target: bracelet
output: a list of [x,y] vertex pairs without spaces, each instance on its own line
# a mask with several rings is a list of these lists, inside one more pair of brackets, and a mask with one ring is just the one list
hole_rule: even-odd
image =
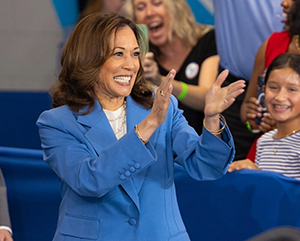
[[181,81],[180,81],[182,88],[181,92],[178,97],[177,99],[180,101],[184,100],[188,92],[188,87],[186,83]]
[[149,141],[145,141],[141,135],[138,130],[138,126],[136,124],[134,127],[136,133],[138,137],[142,142],[145,146],[148,142]]
[[209,130],[206,126],[205,121],[205,117],[203,120],[203,125],[206,129],[207,130],[213,134],[216,135],[220,135],[223,131],[225,129],[226,123],[225,117],[223,115],[219,114],[219,118],[222,123],[223,121],[223,125],[219,130],[215,131]]
[[252,132],[252,128],[249,122],[250,121],[246,121],[245,123],[248,130]]
[[248,130],[255,134],[260,132],[260,130],[256,129],[252,129],[251,125],[249,121],[246,121],[245,123]]

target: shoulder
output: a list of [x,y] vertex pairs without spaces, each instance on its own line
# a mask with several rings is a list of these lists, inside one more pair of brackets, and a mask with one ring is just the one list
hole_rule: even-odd
[[214,40],[215,38],[215,29],[214,27],[209,25],[206,25],[203,27],[202,34],[199,39],[198,42],[202,39],[203,40]]
[[280,31],[282,32],[275,32],[271,34],[268,40],[268,46],[272,44],[276,44],[276,45],[278,48],[277,44],[283,45],[285,44],[289,44],[291,40],[290,34],[289,33],[285,31]]
[[77,114],[74,113],[68,106],[64,105],[65,106],[62,106],[48,110],[45,111],[41,113],[37,121],[37,125],[51,123],[53,124],[62,120],[65,122],[66,121],[74,120],[77,118]]
[[277,131],[277,129],[273,130],[272,130],[265,133],[260,137],[259,137],[257,141],[258,145],[259,145],[264,142],[267,141],[273,140],[273,137]]

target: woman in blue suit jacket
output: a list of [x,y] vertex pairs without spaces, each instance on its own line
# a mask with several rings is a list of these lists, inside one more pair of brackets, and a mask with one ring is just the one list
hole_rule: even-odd
[[158,88],[155,96],[144,79],[140,53],[145,54],[143,36],[138,28],[130,20],[115,14],[92,14],[81,20],[74,30],[64,48],[61,60],[62,68],[57,84],[52,87],[53,109],[43,112],[37,121],[45,159],[61,180],[62,200],[59,211],[59,218],[54,240],[67,241],[84,240],[127,241],[140,240],[145,241],[190,240],[179,212],[174,185],[174,162],[182,165],[191,176],[198,180],[212,180],[220,177],[226,173],[228,166],[234,156],[234,147],[233,140],[225,121],[219,113],[230,106],[238,95],[243,92],[244,82],[238,81],[225,88],[219,88],[227,75],[226,71],[220,75],[206,96],[205,120],[203,134],[199,137],[189,125],[178,108],[178,102],[171,94],[175,70],[171,71]]

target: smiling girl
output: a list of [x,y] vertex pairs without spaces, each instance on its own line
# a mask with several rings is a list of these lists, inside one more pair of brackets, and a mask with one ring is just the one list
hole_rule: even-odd
[[255,164],[247,158],[247,160],[237,161],[230,165],[229,172],[242,169],[260,169],[270,171],[278,172],[288,176],[300,179],[300,152],[299,148],[300,134],[300,55],[296,54],[281,54],[270,65],[266,74],[264,92],[265,90],[265,103],[269,113],[270,113],[276,122],[277,128],[264,134],[258,139],[257,146],[257,150],[255,160]]

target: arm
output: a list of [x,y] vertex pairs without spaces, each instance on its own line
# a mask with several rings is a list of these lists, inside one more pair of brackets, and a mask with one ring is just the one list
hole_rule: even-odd
[[[188,92],[185,98],[181,102],[187,106],[196,110],[199,110],[204,111],[205,101],[205,97],[207,92],[212,85],[216,79],[218,74],[219,59],[219,55],[215,55],[208,58],[202,63],[200,70],[198,82],[198,85],[188,85]],[[179,96],[182,90],[182,86],[180,82],[181,81],[174,81],[173,87],[173,94],[177,97]]]
[[61,180],[64,183],[79,195],[83,196],[100,198],[112,189],[128,181],[126,173],[133,168],[132,176],[137,175],[150,165],[156,162],[157,155],[150,144],[147,149],[139,139],[132,128],[118,141],[111,141],[111,137],[101,129],[103,122],[101,121],[90,130],[86,131],[76,120],[72,114],[65,109],[53,109],[42,113],[39,118],[37,123],[44,153],[44,161],[51,167]]
[[[188,89],[187,94],[182,103],[191,108],[198,110],[204,111],[205,101],[205,96],[208,90],[214,82],[218,74],[219,56],[215,55],[208,58],[202,63],[199,74],[198,85],[187,85]],[[146,79],[151,81],[154,84],[159,86],[161,83],[164,77],[159,74],[159,70],[157,64],[154,59],[153,53],[148,53],[144,59],[143,64],[145,71],[145,75]],[[182,91],[182,86],[180,80],[173,80],[173,90],[172,94],[178,97]]]
[[263,72],[265,68],[265,53],[268,40],[266,40],[261,46],[258,51],[256,55],[253,71],[248,86],[245,96],[245,97],[241,106],[240,114],[241,116],[241,120],[244,124],[247,121],[249,121],[252,127],[256,129],[259,127],[255,124],[255,118],[257,117],[261,117],[262,110],[259,106],[259,102],[256,97],[257,93],[257,88],[258,78]]

